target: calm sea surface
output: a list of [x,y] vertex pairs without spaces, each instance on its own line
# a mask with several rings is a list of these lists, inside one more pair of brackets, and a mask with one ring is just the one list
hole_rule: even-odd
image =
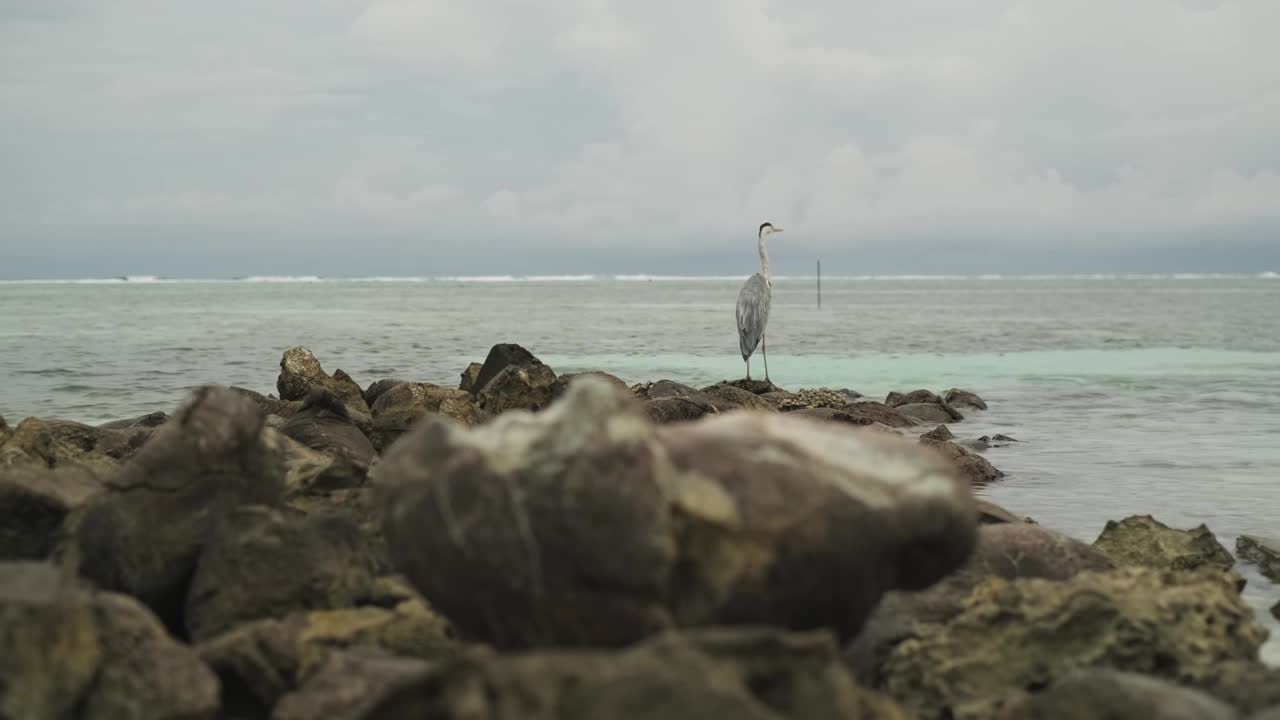
[[[980,494],[1085,541],[1093,541],[1107,519],[1144,512],[1178,528],[1206,523],[1231,550],[1239,533],[1280,534],[1280,277],[954,278],[824,278],[821,310],[812,278],[776,278],[769,330],[770,377],[782,387],[843,386],[880,399],[890,390],[969,388],[986,398],[991,408],[951,428],[961,438],[1003,431],[1022,442],[986,453],[1009,477]],[[468,362],[480,360],[496,342],[520,342],[560,372],[602,368],[630,382],[668,378],[695,385],[743,375],[733,318],[736,293],[743,279],[609,278],[311,281],[0,283],[0,413],[12,424],[32,414],[94,423],[174,408],[194,385],[213,381],[272,393],[281,352],[298,344],[312,349],[329,372],[341,367],[362,383],[394,377],[453,385]],[[1243,564],[1247,595],[1273,632],[1264,657],[1280,664],[1280,627],[1264,610],[1280,598],[1280,589]],[[758,360],[753,360],[753,377],[764,374]]]

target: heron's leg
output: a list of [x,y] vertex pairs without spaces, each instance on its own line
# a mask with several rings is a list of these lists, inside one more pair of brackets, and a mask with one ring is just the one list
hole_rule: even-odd
[[769,382],[769,376],[767,364],[767,340],[766,336],[762,334],[762,354],[764,365],[766,382]]
[[750,357],[746,358],[746,379],[750,381],[750,362],[749,358]]

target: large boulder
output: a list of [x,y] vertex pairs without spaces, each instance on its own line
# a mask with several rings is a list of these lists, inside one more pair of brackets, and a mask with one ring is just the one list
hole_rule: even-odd
[[986,410],[988,409],[987,403],[980,396],[970,391],[957,388],[953,388],[946,391],[943,395],[942,400],[949,405],[956,407],[968,407],[973,409]]
[[768,412],[776,412],[777,408],[766,400],[755,394],[729,383],[722,383],[704,388],[701,392],[710,397],[722,413],[726,408],[726,404],[735,408]]
[[1253,620],[1253,611],[1239,596],[1233,584],[1221,573],[1165,572],[1140,567],[1108,571],[1081,573],[1067,581],[992,578],[981,583],[965,601],[962,611],[942,623],[918,623],[915,637],[894,647],[883,667],[879,686],[925,720],[984,718],[1025,689],[1042,687],[1078,668],[1095,667],[1151,674],[1192,686],[1212,687],[1227,662],[1255,662],[1267,632]]
[[477,402],[488,414],[495,415],[511,410],[523,410],[536,411],[543,408],[552,401],[557,376],[548,365],[539,362],[535,364],[507,366],[491,379],[486,382],[476,393]]
[[1148,720],[1239,720],[1240,716],[1233,707],[1202,691],[1179,686],[1166,680],[1142,674],[1101,669],[1082,669],[1055,680],[1048,690],[1015,698],[1000,711],[999,720],[1125,720],[1130,718]]
[[370,439],[377,450],[382,451],[426,416],[437,414],[447,416],[468,425],[477,425],[484,419],[485,415],[476,404],[472,395],[464,391],[451,389],[428,383],[402,383],[388,389],[379,396],[372,409],[373,417]]
[[624,381],[614,375],[601,371],[585,371],[558,375],[552,387],[552,399],[557,398],[564,394],[571,383],[585,377],[594,377],[610,383],[622,390],[627,391],[628,387]]
[[236,507],[247,504],[278,505],[285,491],[284,463],[280,449],[264,439],[270,431],[251,399],[222,387],[200,387],[109,485],[110,489],[88,505],[73,520],[75,535],[74,549],[81,573],[103,588],[133,594],[159,613],[171,627],[181,628],[180,611],[199,555],[212,529]]
[[[500,343],[492,346],[485,360],[472,378],[469,390],[474,393],[478,393],[504,370],[511,367],[528,367],[544,364],[529,351],[520,345],[512,343]],[[464,374],[463,385],[470,374],[469,369]]]
[[483,368],[483,364],[472,362],[464,369],[460,375],[459,389],[470,392],[476,389],[475,384],[480,372]]
[[38,466],[20,466],[0,469],[0,561],[25,560],[43,560],[51,557],[64,540],[65,523],[69,514],[82,506],[103,490],[105,480],[88,468],[72,465],[52,469]]
[[142,427],[121,430],[95,427],[77,422],[30,417],[18,424],[0,446],[0,467],[23,465],[50,467],[78,465],[109,473],[138,451],[152,434],[154,428]]
[[186,622],[190,637],[196,641],[205,640],[251,620],[283,617],[295,611],[352,607],[371,594],[376,562],[366,539],[352,520],[342,515],[327,514],[310,517],[287,516],[278,511],[260,506],[248,506],[235,511],[215,528],[199,559],[186,601]]
[[964,419],[962,415],[949,406],[938,403],[912,403],[895,406],[895,408],[899,413],[923,422],[935,423],[958,422]]
[[311,488],[328,489],[359,486],[364,483],[370,465],[377,453],[367,434],[373,432],[369,416],[359,415],[330,390],[317,386],[310,390],[303,408],[279,427],[280,432],[307,447],[328,456],[332,461],[322,474],[311,483]]
[[333,653],[351,650],[378,650],[401,657],[435,660],[451,656],[459,650],[450,624],[423,602],[422,598],[394,578],[383,578],[367,604],[351,608],[292,613],[282,618],[260,620],[239,626],[195,647],[200,657],[216,671],[224,686],[224,705],[237,709],[245,716],[263,716],[286,694],[297,689],[326,664]]
[[388,390],[399,385],[404,384],[406,380],[392,378],[379,380],[371,384],[365,391],[363,397],[368,407],[372,410],[378,398]]
[[99,592],[54,566],[41,563],[0,564],[0,638],[4,638],[4,652],[0,662],[0,717],[104,720],[120,718],[214,720],[219,711],[219,684],[214,674],[186,647],[170,637],[156,617],[135,599],[114,593]]
[[625,644],[672,626],[764,623],[799,629],[831,627],[843,637],[852,636],[885,590],[927,587],[964,561],[974,545],[977,522],[971,493],[942,460],[915,444],[879,434],[854,432],[778,413],[729,413],[679,427],[652,425],[638,402],[605,381],[584,377],[542,413],[510,412],[474,430],[440,417],[429,418],[388,448],[375,471],[388,543],[395,565],[467,635],[504,647]]
[[1256,564],[1261,574],[1275,582],[1280,583],[1280,538],[1269,538],[1246,534],[1238,537],[1236,541],[1236,551],[1240,558],[1250,562]]
[[1187,530],[1173,529],[1149,515],[1135,515],[1116,521],[1108,521],[1093,545],[1122,565],[1174,570],[1194,570],[1206,567],[1227,571],[1233,567],[1234,559],[1228,550],[1220,544],[1211,531],[1203,524]]
[[280,362],[280,372],[277,379],[277,390],[281,399],[288,401],[301,401],[306,398],[312,387],[322,387],[331,391],[358,412],[368,415],[369,409],[364,399],[364,390],[340,368],[331,376],[324,371],[319,361],[309,349],[302,347],[294,347],[284,352]]
[[[824,633],[789,634],[763,629],[708,629],[685,634],[667,633],[622,650],[585,650],[498,655],[478,648],[427,668],[380,668],[385,680],[372,688],[376,696],[361,695],[357,710],[346,716],[363,720],[399,720],[416,717],[519,718],[523,720],[711,720],[907,720],[908,716],[896,703],[855,683],[843,666],[831,637]],[[307,686],[295,697],[332,698],[335,679],[316,676],[315,687]],[[335,708],[333,701],[317,705]]]
[[943,401],[938,395],[926,389],[917,389],[906,393],[896,392],[896,391],[888,393],[884,402],[888,406],[897,408],[904,405],[917,404],[939,404]]

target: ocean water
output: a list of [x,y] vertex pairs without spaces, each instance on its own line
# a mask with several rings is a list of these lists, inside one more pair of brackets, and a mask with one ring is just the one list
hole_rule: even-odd
[[[985,453],[1008,476],[978,493],[1084,541],[1093,541],[1107,520],[1144,512],[1178,528],[1205,523],[1230,550],[1240,533],[1280,534],[1280,277],[1267,273],[1252,276],[824,277],[819,309],[814,278],[776,277],[769,335],[769,376],[782,387],[848,387],[880,400],[890,390],[968,388],[981,394],[991,406],[951,428],[962,439],[1001,431],[1020,442]],[[463,368],[498,342],[520,342],[560,372],[600,368],[633,382],[668,378],[695,385],[744,375],[732,314],[741,278],[597,277],[510,278],[504,277],[325,280],[318,278],[267,278],[214,282],[157,280],[0,283],[0,413],[12,424],[29,414],[95,423],[174,408],[195,385],[213,382],[272,392],[281,352],[298,344],[312,349],[327,370],[344,369],[364,385],[385,376],[455,385]],[[1280,599],[1280,589],[1243,563],[1247,598],[1274,634],[1263,652],[1267,661],[1280,664],[1280,627],[1265,610]],[[758,355],[752,363],[753,377],[764,375]]]

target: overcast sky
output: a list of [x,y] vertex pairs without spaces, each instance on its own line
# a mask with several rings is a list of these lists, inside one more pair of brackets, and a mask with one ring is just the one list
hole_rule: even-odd
[[820,255],[826,272],[1280,271],[1280,3],[1275,0],[1123,0],[432,0],[0,0],[0,276],[517,273],[582,272],[749,272],[755,264],[754,228],[765,219],[788,229],[770,243],[775,271],[806,271]]

